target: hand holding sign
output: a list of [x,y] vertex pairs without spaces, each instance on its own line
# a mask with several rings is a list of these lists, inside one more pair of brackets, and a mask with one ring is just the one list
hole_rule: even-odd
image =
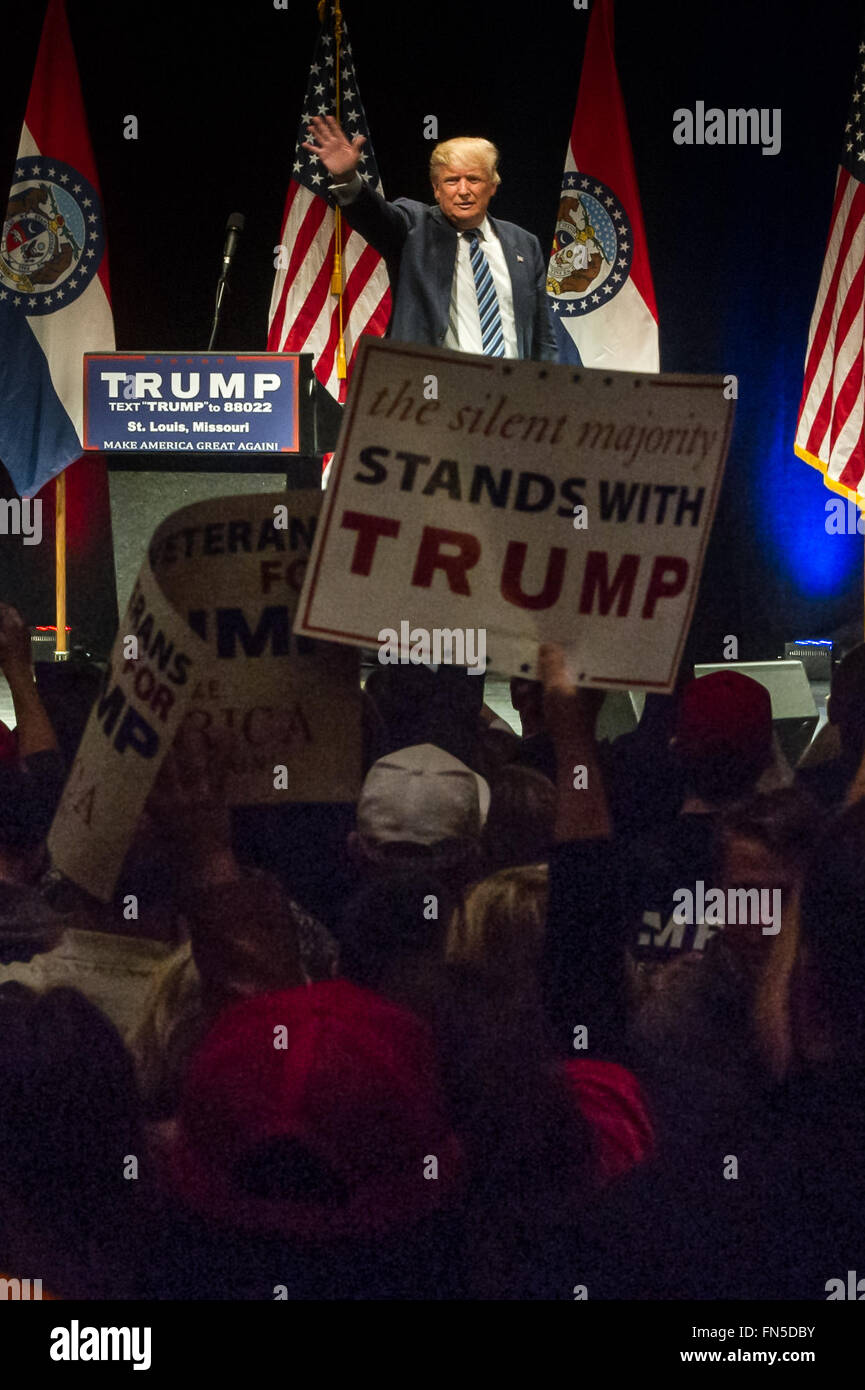
[[597,718],[604,699],[604,692],[599,689],[578,688],[568,673],[563,651],[559,644],[548,643],[540,645],[538,661],[539,674],[543,687],[543,708],[548,731],[557,743],[577,730],[593,739]]

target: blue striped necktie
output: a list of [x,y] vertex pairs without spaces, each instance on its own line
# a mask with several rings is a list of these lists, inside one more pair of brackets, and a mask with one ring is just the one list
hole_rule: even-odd
[[504,357],[504,342],[499,303],[491,272],[476,231],[469,231],[463,234],[469,241],[471,265],[473,271],[479,311],[482,337],[482,353],[496,357]]

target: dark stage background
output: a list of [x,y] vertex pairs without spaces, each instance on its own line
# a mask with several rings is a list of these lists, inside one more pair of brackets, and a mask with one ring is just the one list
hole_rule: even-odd
[[[693,631],[692,655],[718,660],[725,634],[737,634],[743,659],[777,655],[785,639],[844,634],[851,643],[862,634],[862,537],[825,535],[825,503],[833,495],[791,451],[807,335],[825,245],[837,160],[863,16],[862,0],[829,0],[824,5],[776,0],[677,4],[619,0],[616,10],[618,68],[627,106],[660,316],[662,366],[665,370],[736,373],[739,383],[736,428]],[[69,17],[105,204],[117,342],[124,349],[202,347],[206,342],[227,214],[242,210],[247,220],[218,345],[239,350],[262,349],[293,141],[317,28],[315,0],[290,0],[287,12],[261,0],[235,6],[192,3],[117,5],[106,0],[68,0]],[[429,199],[424,116],[436,114],[441,138],[460,133],[486,134],[502,148],[502,183],[493,210],[551,242],[564,154],[574,109],[588,15],[565,0],[516,7],[467,6],[464,1],[343,0],[363,99],[387,195]],[[672,141],[673,111],[699,101],[722,107],[782,108],[782,149],[765,157],[759,147],[679,147]],[[70,538],[70,620],[89,623],[95,644],[110,642],[110,557],[105,557],[105,505],[88,503]],[[36,3],[7,9],[3,20],[4,86],[0,106],[0,184],[8,187],[45,7]],[[0,543],[0,594],[25,604],[32,622],[51,622],[53,555],[49,543],[30,548]],[[123,139],[124,116],[138,117],[139,139]]]

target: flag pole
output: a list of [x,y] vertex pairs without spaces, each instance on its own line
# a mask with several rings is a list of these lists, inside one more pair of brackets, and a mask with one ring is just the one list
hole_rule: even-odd
[[66,474],[64,470],[55,477],[55,585],[56,635],[54,659],[60,661],[68,659],[66,611]]
[[[335,209],[334,234],[334,261],[331,280],[331,293],[338,297],[338,318],[337,377],[341,380],[346,379],[347,374],[344,337],[343,304],[342,224],[341,209],[338,204]],[[334,0],[335,72],[335,118],[339,125],[341,112],[340,73],[340,53],[342,29],[342,17],[340,0]],[[321,17],[324,10],[324,3],[319,4],[319,13]]]

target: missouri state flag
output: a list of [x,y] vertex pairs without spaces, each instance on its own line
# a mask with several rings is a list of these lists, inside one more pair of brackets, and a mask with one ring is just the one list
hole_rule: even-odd
[[31,496],[82,454],[83,354],[88,351],[115,350],[102,205],[63,0],[49,0],[0,238],[0,457],[21,497]]
[[590,367],[647,372],[659,371],[658,321],[641,208],[625,110],[614,57],[613,0],[595,0],[591,14],[575,112],[566,157],[547,283],[561,360]]

